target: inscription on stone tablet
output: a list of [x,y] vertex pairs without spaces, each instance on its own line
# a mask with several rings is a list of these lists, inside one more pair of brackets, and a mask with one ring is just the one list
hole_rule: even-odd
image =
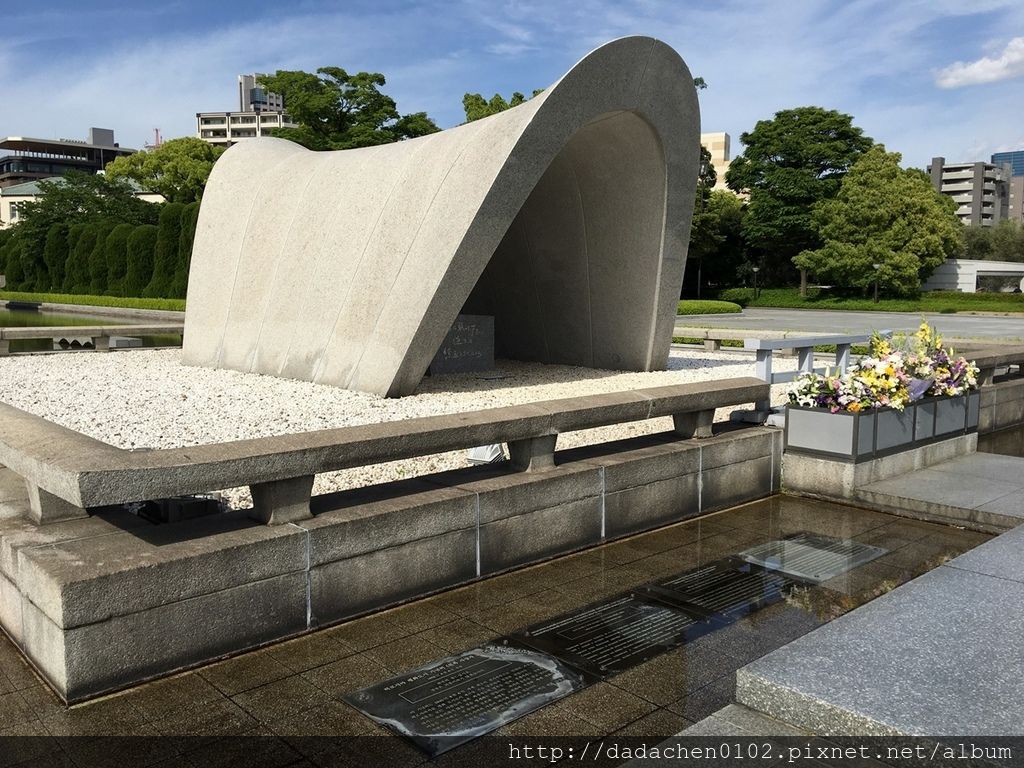
[[407,737],[429,754],[437,755],[489,732],[548,703],[555,701],[584,687],[583,677],[557,660],[529,649],[496,643],[436,661],[405,674],[346,695],[344,700],[378,722]]
[[494,316],[474,315],[458,315],[430,365],[429,370],[432,375],[493,370],[494,366]]

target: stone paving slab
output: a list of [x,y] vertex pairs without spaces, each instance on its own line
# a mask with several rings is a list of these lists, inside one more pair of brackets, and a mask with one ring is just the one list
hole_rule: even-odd
[[883,509],[902,510],[912,515],[990,531],[1008,530],[1024,522],[1024,458],[976,453],[958,457],[932,466],[865,485],[856,489],[857,499]]
[[951,735],[1024,735],[1024,608],[1024,582],[1018,562],[1022,535],[1016,532],[1000,537],[740,669],[737,674],[737,701],[768,715],[819,734],[936,736]]

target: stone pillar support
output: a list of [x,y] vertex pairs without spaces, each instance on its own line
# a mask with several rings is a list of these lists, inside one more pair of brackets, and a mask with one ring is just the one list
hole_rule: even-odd
[[673,414],[674,432],[684,438],[707,438],[712,436],[712,425],[715,411],[713,409]]
[[512,466],[519,471],[533,472],[551,469],[555,466],[553,455],[558,435],[547,435],[534,438],[530,438],[508,442],[509,453]]
[[94,337],[93,341],[94,345],[94,350],[100,352],[110,352],[110,337],[105,335]]
[[42,525],[60,521],[88,517],[88,511],[44,490],[32,482],[25,480],[28,493],[29,507],[28,518],[37,525]]
[[315,475],[307,475],[294,478],[251,484],[250,489],[253,501],[252,517],[268,525],[277,525],[313,517],[310,508],[310,499]]
[[981,368],[978,373],[977,380],[979,386],[988,386],[994,383],[995,367],[988,367],[986,368]]

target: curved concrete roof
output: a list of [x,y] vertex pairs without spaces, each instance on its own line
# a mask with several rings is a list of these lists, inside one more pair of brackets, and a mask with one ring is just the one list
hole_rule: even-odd
[[699,110],[692,78],[681,58],[668,46],[652,38],[632,37],[613,41],[588,54],[557,83],[526,103],[500,114],[417,139],[368,148],[317,153],[285,140],[261,139],[238,143],[218,160],[203,197],[190,270],[183,356],[184,363],[264,373],[396,396],[413,392],[459,312],[494,315],[498,356],[615,369],[648,370],[665,367],[683,272],[699,161]]

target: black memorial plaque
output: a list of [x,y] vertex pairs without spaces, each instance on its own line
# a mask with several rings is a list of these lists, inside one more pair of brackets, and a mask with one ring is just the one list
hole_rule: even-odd
[[494,320],[492,316],[459,314],[430,364],[429,371],[433,375],[493,370],[494,366]]
[[513,640],[553,655],[581,670],[592,680],[603,679],[615,673],[623,671],[704,634],[710,630],[710,625],[700,617],[684,610],[638,599],[629,593],[601,603],[528,628],[512,636]]
[[585,684],[583,677],[557,660],[527,648],[497,642],[433,662],[417,669],[344,696],[344,700],[374,720],[408,738],[431,756],[437,755],[492,731],[513,720],[583,688]]
[[738,553],[739,557],[746,561],[809,583],[820,584],[888,553],[886,549],[853,541],[803,532],[788,535],[783,539],[766,542]]
[[684,609],[701,612],[716,624],[729,623],[784,599],[794,587],[803,585],[803,582],[736,558],[725,558],[669,578],[640,591],[644,596]]

